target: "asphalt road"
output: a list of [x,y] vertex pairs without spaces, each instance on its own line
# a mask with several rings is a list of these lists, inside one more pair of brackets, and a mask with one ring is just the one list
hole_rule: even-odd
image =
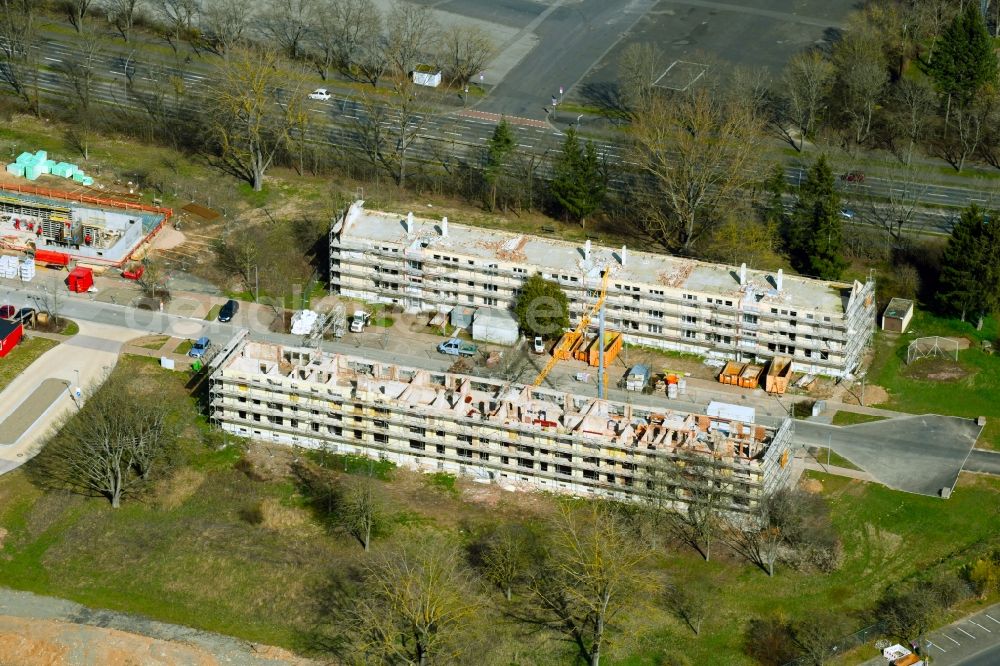
[[[636,0],[607,3],[600,0],[563,3],[556,2],[547,8],[553,10],[533,29],[540,35],[548,35],[480,104],[482,112],[495,107],[514,117],[516,109],[527,110],[540,102],[547,105],[560,84],[566,90],[601,58],[601,54],[649,9],[651,0]],[[216,67],[212,59],[194,59],[177,68],[164,60],[152,66],[139,60],[119,42],[111,41],[99,62],[92,95],[106,105],[141,109],[144,97],[136,91],[144,87],[155,88],[154,81],[159,79],[161,89],[169,88],[168,77],[177,77],[189,93],[210,95],[210,78]],[[957,209],[974,202],[988,207],[997,200],[993,185],[905,185],[893,179],[868,176],[863,184],[839,182],[847,206],[859,214],[856,220],[861,222],[866,199],[911,198],[934,207],[915,207],[908,227],[942,233],[949,231]],[[407,118],[407,124],[417,137],[408,152],[408,161],[432,164],[479,163],[485,143],[495,127],[500,114],[473,114],[457,106],[453,107]],[[359,126],[367,122],[362,108],[356,101],[340,96],[328,102],[310,102],[314,121],[309,140],[356,149],[362,144]],[[558,128],[574,121],[561,115],[563,122],[554,126],[535,120],[521,122],[513,117],[518,149],[542,156],[538,174],[544,177],[551,172],[550,160],[560,153],[563,134]],[[49,32],[43,46],[45,65],[54,69],[81,56],[68,38]],[[45,69],[40,76],[41,89],[50,100],[63,100],[68,93],[63,75]],[[611,163],[627,162],[623,147],[618,141],[594,140],[599,155]],[[400,119],[390,108],[380,123],[389,131]],[[787,172],[790,185],[804,178],[804,167],[792,167]],[[136,87],[130,92],[126,83],[130,76]],[[536,19],[544,13],[544,5],[535,5],[540,12]],[[612,180],[611,187],[620,187],[623,182]],[[899,193],[911,186],[914,194]],[[550,76],[567,82],[549,81]]]
[[[973,449],[964,467],[968,471],[986,473],[1000,476],[1000,452],[983,450],[984,449]],[[1000,664],[1000,660],[996,663]]]

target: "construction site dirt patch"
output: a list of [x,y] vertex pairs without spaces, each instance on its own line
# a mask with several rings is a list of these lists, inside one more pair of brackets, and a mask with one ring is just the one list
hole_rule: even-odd
[[940,357],[920,359],[905,367],[901,374],[910,379],[941,382],[953,382],[967,378],[971,373],[954,360]]

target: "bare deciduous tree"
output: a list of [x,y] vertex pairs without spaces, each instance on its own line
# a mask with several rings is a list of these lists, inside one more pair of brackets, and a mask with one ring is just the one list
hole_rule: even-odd
[[80,49],[80,57],[73,59],[66,59],[60,63],[59,71],[68,90],[74,117],[74,121],[69,131],[69,137],[85,159],[89,159],[89,148],[90,136],[96,116],[97,101],[94,97],[95,82],[99,74],[98,70],[105,51],[104,37],[96,33],[89,33],[82,36],[78,41]]
[[848,624],[842,615],[828,610],[822,610],[790,623],[790,635],[794,643],[802,652],[807,662],[813,666],[823,666],[837,654],[837,641],[849,631]]
[[433,108],[424,90],[409,79],[404,79],[395,85],[387,100],[363,96],[356,124],[360,146],[367,158],[375,165],[384,168],[394,179],[398,186],[403,187],[407,176],[408,152],[433,112]]
[[382,14],[372,0],[323,0],[316,14],[314,27],[306,37],[313,52],[317,67],[323,79],[328,77],[330,67],[335,66],[345,73],[354,74],[355,68],[361,67],[366,55],[366,50],[376,45],[381,52]]
[[102,7],[106,12],[110,23],[114,26],[122,36],[125,42],[129,42],[136,17],[141,14],[147,0],[104,0]]
[[834,51],[834,66],[836,70],[837,90],[836,98],[838,111],[849,121],[853,131],[853,141],[860,146],[866,141],[870,133],[873,114],[876,107],[888,82],[888,74],[880,46],[873,35],[862,32],[850,34],[836,44]]
[[467,647],[462,637],[466,624],[474,619],[482,605],[457,548],[441,539],[428,536],[405,545],[399,551],[383,553],[366,565],[359,598],[354,601],[349,609],[350,641],[355,652],[363,658],[379,663],[402,663],[420,666],[459,659]]
[[200,0],[158,0],[157,11],[169,30],[164,36],[176,54],[178,50],[183,37],[190,35],[200,8]]
[[628,611],[637,612],[656,586],[641,568],[648,555],[648,550],[633,537],[632,528],[608,509],[596,504],[576,510],[563,506],[552,526],[551,546],[548,559],[530,584],[539,607],[551,618],[551,626],[565,633],[577,646],[581,657],[591,666],[599,666],[602,652],[618,623]]
[[440,62],[449,79],[460,87],[466,85],[477,73],[481,71],[494,55],[496,47],[491,37],[482,29],[476,26],[462,26],[455,24],[448,27],[443,33],[438,50]]
[[200,24],[204,37],[210,48],[220,55],[226,56],[231,48],[242,43],[250,26],[255,19],[255,6],[247,4],[244,0],[205,0],[201,10]]
[[118,508],[123,498],[137,491],[150,481],[161,465],[170,459],[176,436],[168,420],[169,409],[159,394],[145,389],[123,373],[112,373],[102,386],[99,382],[88,390],[83,408],[71,416],[35,459],[29,468],[39,482],[47,486],[63,488],[83,494],[106,497],[114,508]]
[[780,548],[785,538],[778,513],[782,510],[777,498],[773,495],[761,499],[754,512],[743,516],[733,517],[727,524],[725,530],[725,538],[730,547],[741,554],[749,561],[763,570],[771,577],[774,573],[774,567],[778,557]]
[[63,0],[62,6],[71,25],[75,28],[78,33],[83,31],[85,19],[90,11],[94,0]]
[[304,75],[284,62],[272,50],[241,48],[232,51],[229,59],[220,66],[213,94],[209,97],[205,122],[210,136],[218,148],[223,166],[252,185],[255,191],[262,191],[264,174],[272,164],[278,151],[288,143],[291,131],[303,112],[303,96]]
[[685,581],[684,585],[669,584],[665,590],[664,599],[669,609],[688,625],[695,635],[699,635],[703,621],[711,609],[714,591],[692,581]]
[[817,119],[825,108],[825,100],[834,75],[833,65],[819,51],[813,50],[793,56],[785,70],[783,80],[792,120],[797,126],[800,135],[798,145],[791,139],[792,146],[801,152],[805,141],[815,131]]
[[621,99],[629,110],[641,110],[649,104],[654,94],[654,84],[659,76],[663,74],[665,67],[665,61],[663,53],[654,43],[642,42],[629,44],[622,53],[619,63],[619,71],[618,76]]
[[905,241],[905,233],[917,231],[916,213],[921,210],[928,187],[918,176],[914,168],[909,168],[898,170],[888,175],[888,194],[870,195],[865,197],[863,209],[859,211],[865,222],[873,224],[885,233],[886,244],[891,249],[901,249]]
[[0,79],[9,85],[16,96],[23,100],[36,115],[40,115],[40,106],[38,82],[38,14],[34,0],[0,0],[0,75]]
[[511,601],[514,586],[520,582],[527,580],[532,568],[532,557],[536,550],[533,543],[534,535],[522,525],[503,525],[492,534],[484,545],[482,556],[483,575],[500,588],[507,601]]
[[378,535],[384,523],[384,509],[382,501],[372,478],[368,476],[349,486],[344,492],[340,508],[341,521],[344,526],[361,544],[365,552],[369,551],[372,538]]
[[991,118],[997,114],[998,93],[995,87],[991,85],[979,93],[969,105],[952,105],[950,116],[946,121],[946,128],[953,125],[954,131],[941,138],[943,157],[961,174],[967,160],[979,150],[982,140],[988,133]]
[[633,123],[631,156],[642,174],[637,188],[639,220],[644,229],[665,246],[689,254],[695,243],[719,221],[719,213],[744,188],[750,185],[755,177],[762,127],[761,119],[746,102],[729,99],[720,100],[703,88],[673,100],[654,98],[646,109],[636,114]]
[[270,40],[293,60],[299,58],[302,50],[303,43],[309,30],[315,23],[317,8],[316,0],[270,0],[261,18],[261,29]]
[[387,39],[387,53],[389,61],[398,77],[405,76],[419,63],[421,58],[433,52],[433,47],[438,41],[440,27],[429,8],[396,0],[386,17]]
[[895,111],[896,124],[901,127],[908,141],[905,162],[907,166],[911,164],[914,146],[923,137],[931,119],[937,103],[937,98],[932,87],[923,79],[903,78],[893,86],[892,100]]

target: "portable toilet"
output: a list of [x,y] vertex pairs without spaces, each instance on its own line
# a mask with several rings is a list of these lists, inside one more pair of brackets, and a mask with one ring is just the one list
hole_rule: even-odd
[[82,267],[78,266],[71,271],[66,281],[70,291],[78,293],[86,292],[94,285],[93,273],[90,268]]

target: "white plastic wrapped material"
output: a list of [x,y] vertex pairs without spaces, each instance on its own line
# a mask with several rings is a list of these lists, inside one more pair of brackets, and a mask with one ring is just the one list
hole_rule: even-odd
[[30,282],[35,276],[36,271],[34,261],[27,259],[21,263],[19,268],[20,278],[23,282]]
[[294,313],[291,320],[291,333],[295,335],[306,335],[311,333],[317,322],[319,316],[316,312],[309,310],[302,310]]

